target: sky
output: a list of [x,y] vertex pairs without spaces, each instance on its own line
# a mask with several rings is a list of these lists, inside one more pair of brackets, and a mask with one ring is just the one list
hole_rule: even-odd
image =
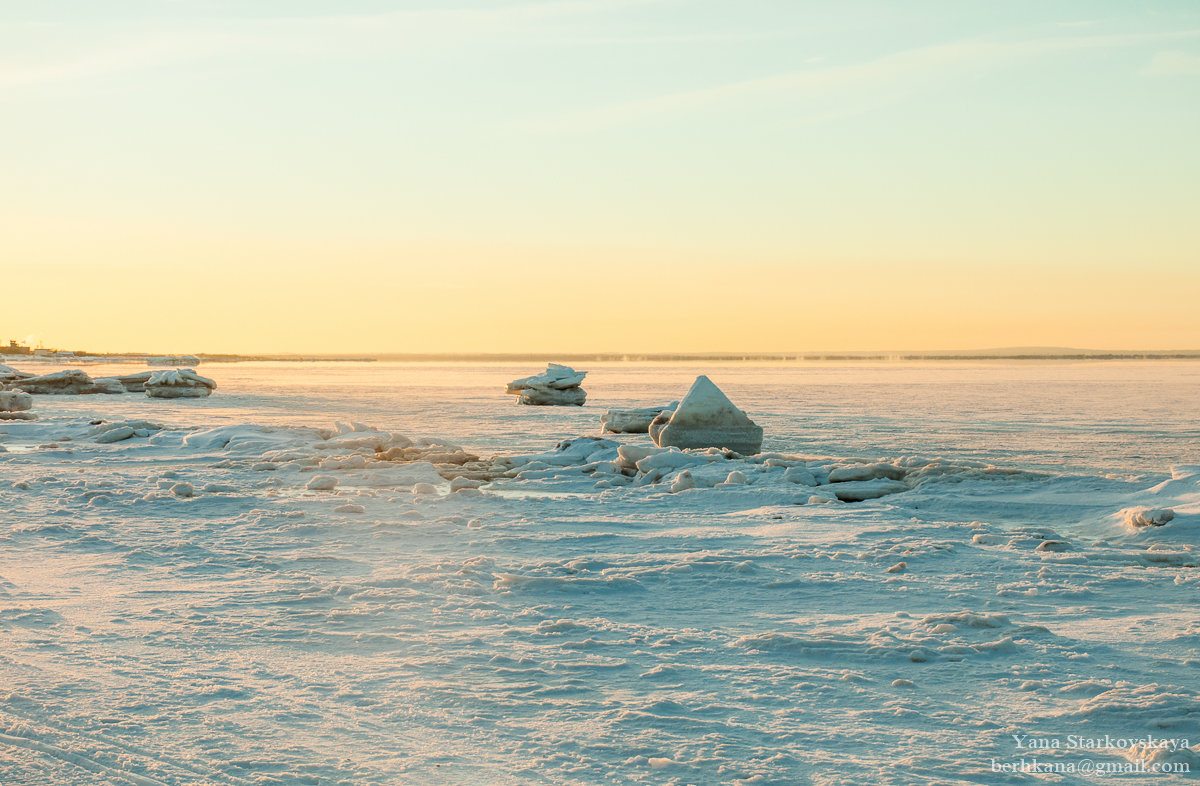
[[1114,349],[1198,349],[1200,344],[1200,7],[1195,1],[759,0],[106,0],[0,1],[0,336],[93,351],[289,353],[450,352],[764,352],[1048,346]]

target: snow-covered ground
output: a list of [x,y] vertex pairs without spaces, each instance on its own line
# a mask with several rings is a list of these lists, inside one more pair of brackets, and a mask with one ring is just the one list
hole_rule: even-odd
[[[212,398],[160,401],[136,395],[35,397],[39,421],[0,422],[0,783],[750,783],[1093,782],[1097,769],[1200,768],[1200,609],[1200,450],[1195,416],[1200,364],[1039,364],[718,367],[590,365],[586,407],[515,407],[502,389],[520,367],[255,364],[201,367],[219,385]],[[707,373],[767,431],[762,455],[753,459],[651,450],[646,435],[597,436],[604,409],[676,401],[697,373]],[[1179,777],[1141,771],[1104,780],[1159,783]],[[847,487],[885,496],[841,503]]]

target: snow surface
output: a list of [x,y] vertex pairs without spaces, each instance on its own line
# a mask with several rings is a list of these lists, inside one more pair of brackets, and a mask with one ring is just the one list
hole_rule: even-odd
[[[767,432],[766,452],[745,460],[720,452],[655,449],[645,435],[600,437],[596,412],[519,407],[516,416],[492,383],[511,368],[474,372],[491,400],[475,399],[475,390],[407,400],[396,369],[388,385],[363,385],[361,369],[315,369],[331,388],[304,390],[303,402],[271,366],[215,372],[223,393],[208,399],[49,396],[36,399],[41,420],[0,423],[0,783],[923,783],[1090,782],[1071,776],[996,775],[989,760],[1016,761],[1013,735],[1200,738],[1200,463],[1183,406],[1198,385],[1189,371],[1125,417],[1121,385],[1099,375],[1107,407],[1076,415],[1121,424],[1126,443],[1117,445],[1109,429],[1090,427],[1094,468],[1048,471],[1075,463],[1083,436],[1045,447],[1041,420],[1056,413],[1012,392],[1011,377],[1032,373],[1002,365],[990,379],[916,384],[946,426],[941,457],[917,428],[908,451],[860,450],[889,442],[906,385],[892,377],[887,407],[834,415],[815,427],[813,412],[834,402],[795,409],[812,430],[805,439],[769,405],[794,385],[790,372],[723,370]],[[1196,751],[1146,747],[1090,752],[1090,759],[1114,763],[1198,760]],[[692,370],[654,372],[667,380],[647,391],[633,368],[628,385],[653,402]],[[974,423],[999,443],[990,462],[984,450],[950,442]],[[1176,467],[1143,468],[1123,451],[1170,451]],[[387,411],[428,412],[435,429],[401,429]],[[1006,413],[969,413],[989,386]],[[1081,758],[1070,751],[1036,751],[1043,761]],[[841,435],[843,450],[811,449]]]

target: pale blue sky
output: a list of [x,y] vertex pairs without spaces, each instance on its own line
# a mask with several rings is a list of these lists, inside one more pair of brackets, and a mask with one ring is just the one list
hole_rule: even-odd
[[[173,327],[160,340],[204,350],[602,350],[938,348],[1029,344],[1199,348],[1200,225],[1200,7],[1194,2],[716,2],[673,0],[525,2],[64,2],[0,3],[0,142],[7,151],[0,205],[5,262],[36,292],[59,290],[0,313],[0,337],[36,333],[53,342],[135,346],[145,339],[135,322],[73,323],[49,307],[135,290],[192,292],[269,314],[247,334]],[[367,332],[333,330],[296,317],[297,303],[353,325],[361,317],[350,297],[330,302],[331,280],[432,320],[450,308],[462,314],[458,331],[416,342],[402,318],[371,317]],[[486,330],[516,310],[576,314],[561,301],[606,295],[612,328],[574,325],[541,342]],[[769,336],[744,328],[679,327],[697,312],[714,313],[728,294],[762,300]],[[1156,298],[1152,315],[1122,326],[1116,311],[1135,299]],[[682,286],[689,303],[664,302],[655,288],[671,276],[697,278]],[[655,308],[642,328],[627,322]]]

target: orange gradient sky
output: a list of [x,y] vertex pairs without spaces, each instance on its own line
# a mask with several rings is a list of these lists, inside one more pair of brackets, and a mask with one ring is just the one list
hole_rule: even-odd
[[438,4],[362,2],[231,3],[93,4],[56,1],[0,10],[0,141],[10,153],[0,198],[0,339],[33,337],[49,346],[107,351],[198,352],[649,352],[952,349],[1037,345],[1122,349],[1200,349],[1200,145],[1200,10],[1189,3],[1060,2],[995,5],[951,2],[753,2],[746,5],[684,0]]

